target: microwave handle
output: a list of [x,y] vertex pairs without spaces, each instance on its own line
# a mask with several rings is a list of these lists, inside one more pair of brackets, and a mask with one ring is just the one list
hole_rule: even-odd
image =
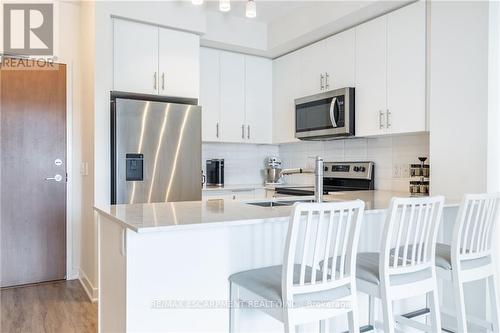
[[335,97],[334,97],[331,102],[330,107],[330,119],[332,124],[335,129],[337,126],[336,120],[334,114],[334,108],[337,102],[337,98]]

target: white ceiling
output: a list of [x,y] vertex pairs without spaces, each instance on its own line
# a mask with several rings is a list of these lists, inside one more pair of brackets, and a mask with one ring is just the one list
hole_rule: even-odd
[[[296,10],[303,6],[310,5],[316,1],[297,1],[283,0],[279,1],[273,0],[255,0],[257,9],[257,17],[248,20],[255,20],[266,23],[269,23],[278,18],[286,15],[291,12]],[[231,10],[223,14],[226,15],[242,18],[246,18],[245,13],[245,8],[246,0],[231,0]],[[206,0],[204,5],[208,11],[219,11],[218,7],[219,1],[217,0]]]

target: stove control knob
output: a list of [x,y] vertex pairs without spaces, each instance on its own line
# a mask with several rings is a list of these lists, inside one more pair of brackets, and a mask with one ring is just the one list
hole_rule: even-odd
[[353,169],[354,172],[358,172],[359,171],[359,167],[355,166]]
[[324,169],[325,173],[326,172],[328,171],[328,167],[325,166]]
[[363,167],[359,167],[360,172],[365,172],[366,170],[366,168],[362,166]]

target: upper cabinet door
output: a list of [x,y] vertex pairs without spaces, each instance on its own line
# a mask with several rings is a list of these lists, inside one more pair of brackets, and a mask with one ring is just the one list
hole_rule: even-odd
[[277,144],[282,143],[288,143],[298,141],[295,137],[295,98],[300,97],[300,50],[278,58],[273,61],[273,143]]
[[114,19],[113,25],[114,29],[114,61],[113,66],[114,80],[113,89],[117,91],[152,94],[158,94],[158,27],[119,19]]
[[220,83],[221,119],[220,128],[222,140],[226,142],[241,142],[245,140],[245,135],[246,131],[245,126],[244,112],[245,104],[245,55],[220,51]]
[[426,44],[425,27],[426,17],[425,4],[422,0],[389,14],[387,24],[387,74],[387,105],[388,112],[387,119],[388,130],[392,133],[401,133],[426,131],[426,108],[425,101],[426,73],[425,61],[426,57]]
[[220,78],[219,51],[214,49],[204,48],[200,48],[200,104],[202,108],[202,141],[220,141],[220,126],[219,122],[220,118]]
[[272,61],[266,58],[250,56],[245,56],[245,113],[246,135],[246,140],[251,143],[271,143],[272,139],[272,123],[273,119],[272,108]]
[[356,82],[355,86],[356,136],[364,136],[381,134],[385,132],[386,96],[386,80],[387,76],[386,53],[386,40],[387,16],[382,16],[359,26],[355,28],[356,32]]
[[325,79],[326,47],[326,43],[324,40],[308,46],[300,50],[300,79],[301,85],[299,98],[319,93],[325,90]]
[[326,40],[326,65],[325,90],[333,90],[348,87],[354,87],[355,83],[355,29],[351,29],[332,36]]
[[163,28],[159,28],[159,94],[164,95],[180,97],[199,98],[199,36],[189,33]]

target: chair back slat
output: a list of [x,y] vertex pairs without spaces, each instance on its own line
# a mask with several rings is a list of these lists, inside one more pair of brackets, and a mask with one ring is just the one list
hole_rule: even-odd
[[304,243],[302,251],[302,259],[300,263],[300,277],[299,284],[304,286],[305,282],[306,262],[309,246],[310,231],[311,225],[312,211],[306,211],[307,215],[305,228],[304,239]]
[[[401,243],[401,237],[403,229],[402,228],[398,228],[397,236],[396,241],[395,252],[396,250],[395,257],[399,257],[400,253],[399,254]],[[403,220],[405,219],[407,210],[405,205],[402,206],[401,219]],[[393,260],[392,266],[395,268],[397,267],[397,260]]]
[[294,294],[325,290],[337,287],[346,281],[355,281],[355,259],[359,235],[360,225],[364,210],[364,202],[359,200],[353,201],[325,203],[298,203],[294,205],[286,241],[282,279],[282,284],[284,300],[291,300]]
[[382,257],[380,269],[389,272],[389,274],[402,274],[408,272],[414,272],[420,269],[426,269],[433,266],[438,227],[440,222],[444,203],[444,197],[440,196],[436,197],[406,198],[392,198],[386,220],[381,252]]
[[476,259],[490,255],[491,249],[491,236],[493,227],[497,220],[500,201],[500,194],[497,193],[493,194],[466,194],[460,207],[454,230],[452,246],[452,260],[456,266],[461,260]]

